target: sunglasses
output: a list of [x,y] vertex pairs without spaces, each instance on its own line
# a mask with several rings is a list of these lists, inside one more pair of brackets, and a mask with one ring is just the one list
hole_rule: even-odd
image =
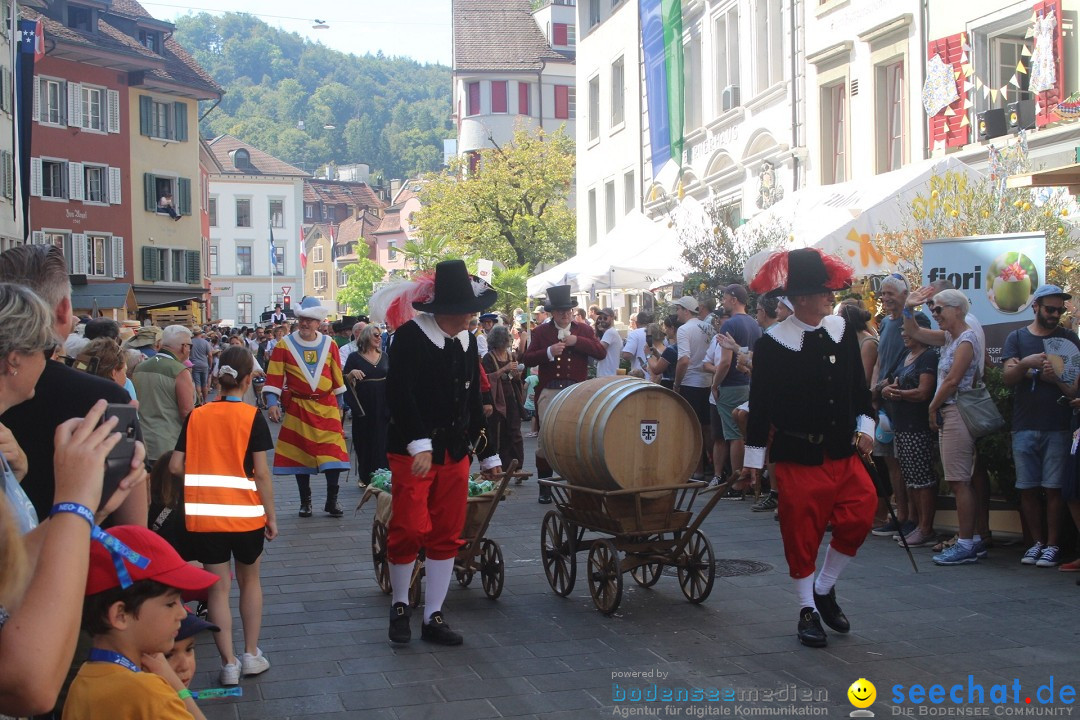
[[1062,306],[1056,306],[1040,305],[1041,309],[1049,314],[1056,315],[1060,315],[1064,312],[1065,308]]
[[940,315],[942,313],[945,306],[939,306],[941,305],[937,306],[936,306],[931,309],[932,314],[936,315]]

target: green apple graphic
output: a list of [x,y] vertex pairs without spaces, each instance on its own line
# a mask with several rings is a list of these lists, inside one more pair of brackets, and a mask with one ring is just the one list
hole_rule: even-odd
[[1000,312],[1015,313],[1026,307],[1030,299],[1033,287],[1037,286],[1038,276],[1033,263],[1026,255],[1016,252],[1002,253],[991,265],[987,277],[987,291],[989,300]]

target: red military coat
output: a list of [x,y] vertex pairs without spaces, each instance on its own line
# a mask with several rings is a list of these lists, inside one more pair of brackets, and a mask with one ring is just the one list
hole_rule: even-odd
[[578,338],[574,346],[565,348],[564,352],[550,361],[547,349],[558,342],[558,327],[549,320],[532,330],[530,342],[522,359],[525,366],[538,367],[538,379],[537,394],[551,386],[562,386],[587,380],[588,357],[602,359],[606,357],[606,350],[589,325],[573,320],[570,325],[570,333]]

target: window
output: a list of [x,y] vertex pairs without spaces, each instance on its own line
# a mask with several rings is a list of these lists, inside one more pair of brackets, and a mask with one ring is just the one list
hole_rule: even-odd
[[518,115],[530,116],[530,83],[518,82]]
[[285,266],[284,247],[274,246],[273,251],[274,275],[281,276],[285,275]]
[[569,85],[567,93],[567,110],[569,119],[574,119],[576,116],[576,87]]
[[271,199],[269,202],[269,222],[271,227],[280,228],[284,228],[284,201]]
[[507,113],[507,81],[491,81],[491,113]]
[[322,244],[318,244],[313,247],[312,254],[311,262],[320,262],[320,263],[324,261],[324,252]]
[[67,10],[67,27],[77,30],[88,32],[92,32],[93,15],[93,11],[89,8],[80,7],[73,5],[68,5]]
[[67,163],[62,161],[42,159],[41,192],[42,197],[58,199],[67,199],[67,194],[65,181],[67,173]]
[[[740,84],[739,53],[739,24],[738,7],[734,5],[731,9],[719,15],[714,22],[714,38],[713,45],[716,50],[715,63],[715,95],[718,104],[716,110],[717,115],[738,105],[737,95]],[[730,106],[725,108],[723,103],[726,89],[728,91]]]
[[[1010,90],[1007,98],[1003,93],[999,95],[998,103],[992,103],[993,107],[1004,107],[1010,102],[1020,99],[1030,99],[1032,94],[1028,92],[1030,80],[1030,72],[1017,72],[1017,65],[1023,61],[1025,68],[1030,68],[1032,62],[1023,55],[1025,44],[1024,34],[1025,28],[1021,28],[1019,31],[990,38],[990,62],[991,88],[997,88],[1007,86]],[[1011,84],[1011,79],[1015,76],[1018,86]]]
[[111,252],[111,236],[87,235],[87,248],[88,252],[87,263],[87,274],[96,277],[106,277],[111,276],[110,268]]
[[89,87],[84,85],[81,92],[82,112],[82,127],[85,128],[101,131],[105,130],[103,123],[103,91],[101,88]]
[[66,121],[66,85],[64,81],[41,77],[39,87],[40,98],[39,103],[39,122],[52,125],[63,125]]
[[756,93],[763,92],[783,79],[783,36],[781,0],[756,0],[754,18],[754,40],[756,44],[754,56],[754,89]]
[[595,140],[599,137],[600,119],[600,100],[599,77],[594,77],[589,80],[588,87],[589,116],[588,121],[588,140]]
[[237,316],[236,321],[242,325],[252,323],[252,311],[253,299],[251,293],[241,293],[237,295]]
[[208,261],[208,274],[212,276],[218,275],[219,271],[219,247],[211,245],[208,249],[209,250]]
[[327,286],[327,271],[317,270],[313,272],[313,282],[314,288],[318,290],[325,289]]
[[589,0],[588,16],[589,28],[591,28],[600,22],[600,0]]
[[[143,265],[142,272],[144,281],[162,281],[195,285],[201,284],[203,280],[202,269],[203,269],[201,252],[178,249],[171,249],[143,246],[142,250]],[[113,237],[114,242],[119,239]]]
[[571,24],[567,26],[567,46],[572,47],[576,47],[576,26]]
[[146,30],[139,30],[139,41],[143,46],[157,54],[161,54],[160,36],[157,32]]
[[571,89],[569,86],[561,85],[554,85],[554,117],[557,119],[570,119],[569,108],[569,93]]
[[170,109],[170,105],[166,103],[152,102],[151,129],[150,133],[152,137],[165,138],[171,137],[170,126],[171,126]]
[[700,34],[696,27],[691,30],[689,39],[684,45],[684,63],[683,67],[684,81],[684,127],[688,133],[702,125],[702,73],[701,56],[702,42]]
[[554,23],[552,27],[552,44],[558,46],[564,46],[568,45],[568,25],[564,23]]
[[217,197],[209,197],[207,207],[209,219],[209,225],[212,227],[218,227],[218,216],[217,211],[218,205],[218,201]]
[[878,172],[885,172],[900,169],[904,161],[904,109],[905,103],[904,80],[904,61],[900,60],[884,65],[880,65],[875,68],[875,101],[877,108],[877,164]]
[[467,94],[467,115],[470,116],[478,115],[480,112],[480,82],[471,82],[466,84]]
[[611,66],[611,126],[614,127],[623,123],[624,119],[625,75],[623,57],[619,57]]
[[14,185],[15,181],[14,168],[14,155],[10,152],[0,150],[0,192],[5,198],[14,199]]
[[305,204],[304,210],[305,214],[305,219],[312,219],[314,214],[314,209],[313,205],[309,204]]
[[637,195],[634,177],[634,171],[632,170],[625,173],[624,178],[624,214],[628,214],[636,209],[636,199]]
[[242,276],[250,276],[253,274],[252,253],[252,247],[248,246],[237,246],[236,250],[237,258],[237,267],[236,274]]
[[336,273],[337,279],[337,283],[338,287],[346,287],[347,283],[347,275],[344,269],[339,269]]
[[397,250],[396,245],[394,241],[390,241],[387,248],[388,252],[388,261],[395,261],[397,258]]
[[109,197],[107,183],[107,167],[85,164],[84,167],[84,200],[87,202],[109,204]]
[[588,191],[588,232],[589,246],[594,245],[597,241],[597,201],[595,188]]
[[[153,212],[178,218],[187,215],[191,215],[191,179],[180,177],[159,176],[148,173],[144,173],[144,193],[145,209],[149,212]],[[119,172],[112,175],[119,181]],[[110,168],[110,172],[115,169]]]
[[830,184],[843,182],[847,179],[846,124],[846,78],[841,82],[821,88],[822,136],[822,184]]
[[174,249],[170,251],[171,258],[170,258],[168,279],[175,283],[182,283],[186,282],[186,269],[185,265],[186,251],[182,250]]
[[210,297],[210,312],[211,318],[215,321],[221,317],[220,308],[220,300],[218,296],[214,295]]
[[252,227],[251,222],[251,199],[236,199],[236,227],[247,228]]
[[605,224],[606,232],[610,233],[614,227],[616,220],[616,201],[615,182],[612,180],[605,183]]
[[140,113],[140,134],[153,138],[180,141],[188,141],[187,113],[188,108],[185,102],[162,102],[146,95],[140,95],[139,99]]

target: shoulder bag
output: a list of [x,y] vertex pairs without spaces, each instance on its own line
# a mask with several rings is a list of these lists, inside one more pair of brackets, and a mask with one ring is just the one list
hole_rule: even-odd
[[958,390],[956,394],[956,402],[957,408],[971,435],[977,439],[990,435],[1003,430],[1006,424],[1004,419],[998,410],[985,384],[981,384],[966,390]]

